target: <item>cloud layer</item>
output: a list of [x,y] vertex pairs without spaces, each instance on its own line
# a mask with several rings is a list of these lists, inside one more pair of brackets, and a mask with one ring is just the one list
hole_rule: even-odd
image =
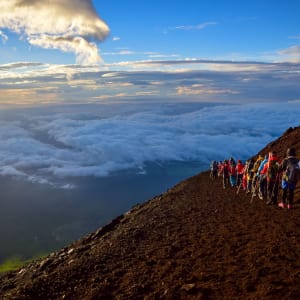
[[81,176],[106,176],[117,171],[132,169],[141,172],[148,163],[164,163],[172,161],[190,162],[197,161],[207,165],[213,159],[222,159],[232,156],[245,159],[254,154],[269,142],[279,136],[290,126],[299,125],[298,101],[287,104],[223,105],[202,105],[186,104],[150,106],[119,107],[106,105],[92,107],[93,112],[80,113],[76,112],[60,114],[48,114],[34,115],[22,114],[22,119],[18,116],[19,121],[9,120],[2,120],[0,126],[0,175],[20,176],[32,181],[51,184],[65,178]]
[[0,28],[6,28],[19,34],[27,39],[30,44],[44,48],[51,49],[56,49],[67,52],[75,52],[77,59],[77,63],[90,64],[98,63],[101,59],[98,53],[98,49],[95,42],[102,41],[109,34],[109,29],[103,20],[101,20],[94,8],[91,0],[82,1],[80,0],[57,0],[47,1],[25,0],[0,0]]
[[229,102],[241,103],[250,102],[280,102],[300,99],[299,80],[300,82],[299,63],[277,63],[214,61],[209,60],[175,60],[171,61],[148,61],[116,65],[94,66],[64,65],[50,65],[39,63],[21,62],[17,63],[0,65],[0,107],[11,105],[27,105],[57,103],[87,103],[135,100],[139,102],[143,100],[155,101],[159,98],[166,101]]

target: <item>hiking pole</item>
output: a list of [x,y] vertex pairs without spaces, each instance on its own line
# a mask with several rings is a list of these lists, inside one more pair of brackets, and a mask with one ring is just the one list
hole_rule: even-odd
[[250,203],[252,203],[254,198],[256,195],[256,191],[259,184],[259,178],[257,178],[255,183],[254,190],[252,190],[252,194],[251,198]]
[[270,202],[270,203],[274,201],[272,200],[274,196],[274,192],[276,187],[276,183],[278,187],[279,185],[279,172],[277,172],[274,184],[272,190],[271,196],[269,200]]
[[236,194],[238,194],[242,185],[242,182],[241,182],[238,187]]

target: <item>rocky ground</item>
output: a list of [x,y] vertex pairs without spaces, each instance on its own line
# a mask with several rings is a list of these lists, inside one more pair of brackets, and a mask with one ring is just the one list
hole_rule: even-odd
[[[71,245],[25,267],[20,270],[2,275],[0,279],[0,299],[155,299],[300,299],[300,191],[297,187],[295,208],[291,210],[284,210],[274,206],[268,206],[256,197],[251,204],[251,197],[241,190],[238,195],[235,188],[222,189],[221,180],[211,181],[207,172],[197,175],[177,185],[163,194],[141,205],[135,207],[128,213],[117,218],[112,222]],[[262,151],[263,155],[270,150],[276,150],[281,157],[285,157],[286,147],[293,145],[300,156],[300,127],[288,130],[280,139],[268,145]]]

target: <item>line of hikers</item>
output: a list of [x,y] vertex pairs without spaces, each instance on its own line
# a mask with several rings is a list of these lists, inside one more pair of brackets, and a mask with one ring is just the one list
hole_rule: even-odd
[[[212,161],[210,167],[211,172],[210,176],[213,180],[219,177],[223,177],[223,189],[228,186],[237,187],[237,194],[242,188],[247,194],[252,193],[252,200],[257,195],[262,200],[266,200],[266,204],[271,205],[277,205],[282,208],[292,209],[294,197],[294,192],[297,182],[300,178],[300,162],[296,157],[296,148],[289,148],[286,153],[286,157],[282,160],[278,157],[275,151],[269,153],[268,155],[264,156],[259,155],[256,160],[253,159],[247,160],[244,165],[241,160],[237,160],[237,163],[232,156],[229,160],[219,161]],[[281,183],[282,193],[282,199],[278,204],[278,195],[280,182]]]

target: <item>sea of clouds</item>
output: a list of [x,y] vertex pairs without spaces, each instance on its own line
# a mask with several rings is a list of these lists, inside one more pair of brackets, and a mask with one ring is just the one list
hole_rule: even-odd
[[[0,176],[16,176],[35,182],[55,185],[59,180],[73,177],[90,176],[102,177],[124,170],[131,170],[135,172],[146,172],[146,165],[150,163],[187,162],[200,162],[207,167],[212,159],[220,160],[232,156],[245,159],[255,154],[268,143],[278,137],[290,126],[299,126],[299,101],[281,104],[277,103],[222,105],[191,105],[187,110],[188,104],[156,105],[135,105],[133,109],[129,104],[125,110],[123,106],[98,105],[82,112],[64,108],[63,112],[51,111],[26,111],[10,112],[10,117],[4,117],[4,113],[0,114]],[[70,188],[72,184],[65,184],[60,187]]]

